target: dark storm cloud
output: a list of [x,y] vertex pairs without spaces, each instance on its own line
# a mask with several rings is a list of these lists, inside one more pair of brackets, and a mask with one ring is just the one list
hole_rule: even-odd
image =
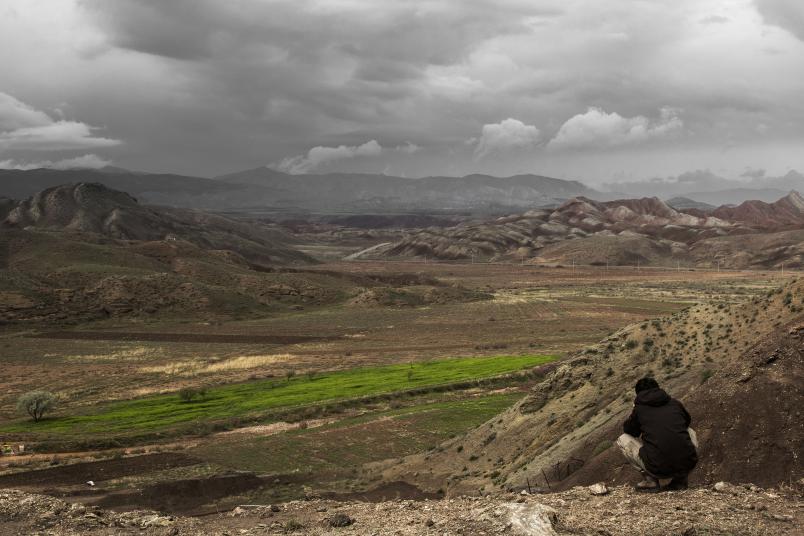
[[[783,2],[777,0],[680,0],[673,2],[550,0],[411,0],[393,3],[370,0],[64,0],[57,3],[8,0],[0,21],[0,64],[6,93],[58,119],[53,109],[63,109],[85,124],[103,128],[92,135],[123,141],[113,148],[91,149],[98,157],[128,167],[212,175],[255,165],[299,160],[293,169],[382,171],[388,167],[414,175],[480,171],[499,174],[527,171],[563,174],[599,183],[615,176],[680,174],[684,169],[729,167],[732,178],[750,165],[778,173],[800,164],[792,157],[779,162],[781,147],[792,147],[804,137],[804,107],[798,97],[804,87],[803,45],[786,30],[771,28]],[[373,140],[384,149],[377,155],[355,150]],[[82,156],[74,154],[42,156],[53,161]],[[20,154],[1,154],[0,160],[20,161]],[[419,148],[415,151],[392,150],[410,143]]]
[[176,59],[198,59],[229,50],[256,44],[274,45],[296,59],[311,59],[321,55],[325,49],[335,49],[358,58],[381,58],[392,61],[406,61],[416,64],[450,64],[460,59],[470,47],[485,38],[523,30],[523,17],[534,16],[546,17],[559,15],[562,11],[556,7],[541,7],[528,2],[403,2],[383,4],[368,2],[296,0],[292,2],[235,0],[230,2],[211,0],[82,0],[81,4],[93,15],[97,23],[107,32],[112,43],[120,47]]
[[[267,145],[280,132],[284,142],[306,143],[310,147],[335,132],[342,133],[337,142],[350,145],[365,142],[364,131],[393,144],[406,142],[405,123],[424,121],[419,115],[440,98],[428,88],[429,68],[460,63],[485,39],[528,30],[523,23],[530,17],[548,18],[560,15],[560,10],[524,2],[483,3],[431,2],[404,2],[379,5],[371,2],[222,2],[206,0],[148,1],[122,0],[85,0],[80,3],[103,32],[111,46],[176,62],[175,69],[193,84],[184,95],[186,106],[228,107],[239,118],[244,131],[261,129]],[[265,159],[274,160],[280,155],[268,154]]]
[[804,4],[799,0],[756,0],[756,4],[759,11],[767,23],[778,26],[787,30],[804,42]]

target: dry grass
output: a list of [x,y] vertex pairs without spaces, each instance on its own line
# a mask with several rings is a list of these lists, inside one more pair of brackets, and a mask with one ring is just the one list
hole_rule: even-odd
[[54,357],[59,357],[68,361],[95,361],[99,362],[108,361],[116,362],[121,361],[137,361],[149,359],[159,354],[152,348],[140,347],[137,347],[99,354],[91,354],[77,355],[61,356],[55,353],[45,355],[47,356]]
[[521,304],[538,302],[549,303],[553,303],[558,300],[552,297],[547,289],[515,289],[506,289],[495,292],[493,299],[494,303],[505,304]]
[[240,356],[212,363],[195,361],[178,361],[156,366],[143,367],[138,370],[143,373],[175,375],[182,376],[193,376],[202,374],[253,369],[288,361],[293,360],[296,356],[287,353],[283,354],[263,355]]

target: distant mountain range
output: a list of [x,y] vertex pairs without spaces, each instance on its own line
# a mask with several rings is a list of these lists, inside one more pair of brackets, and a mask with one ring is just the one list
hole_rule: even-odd
[[129,172],[115,168],[96,170],[0,170],[0,196],[18,199],[24,199],[43,189],[67,183],[89,182],[101,184],[134,195],[144,203],[212,210],[261,209],[267,210],[334,213],[343,212],[350,213],[469,211],[501,213],[533,206],[555,206],[569,198],[581,195],[602,200],[607,196],[578,182],[533,175],[522,175],[500,178],[483,175],[471,175],[463,177],[431,177],[415,179],[382,175],[356,174],[290,175],[266,168],[259,168],[210,179],[167,174],[150,174]]
[[[581,197],[602,201],[633,197],[649,185],[642,183],[628,183],[631,190],[615,193],[598,191],[579,182],[529,174],[501,177],[477,174],[460,177],[436,176],[415,179],[377,174],[342,173],[291,175],[263,167],[220,176],[213,179],[171,174],[135,172],[113,167],[100,169],[68,169],[0,170],[0,197],[24,199],[44,189],[64,184],[85,182],[98,183],[130,194],[147,204],[220,211],[235,210],[259,210],[278,213],[353,213],[360,214],[469,212],[483,214],[508,214],[534,208],[557,207],[570,198]],[[774,201],[788,192],[774,188],[735,188],[668,195],[663,197],[660,186],[654,194],[664,199],[675,198],[669,205],[676,206],[679,196],[690,200],[676,207],[706,210],[724,204],[738,204],[747,200]],[[784,180],[795,183],[799,175],[791,172]],[[734,184],[734,181],[719,181],[718,185]]]
[[319,210],[334,208],[360,212],[390,210],[416,211],[425,210],[504,210],[513,207],[527,207],[557,205],[569,198],[581,195],[604,199],[606,195],[577,182],[535,175],[519,175],[501,178],[477,174],[460,177],[429,177],[414,179],[383,175],[331,173],[324,175],[290,175],[262,167],[217,178],[226,183],[266,188],[275,193],[275,202],[283,206],[310,207]]

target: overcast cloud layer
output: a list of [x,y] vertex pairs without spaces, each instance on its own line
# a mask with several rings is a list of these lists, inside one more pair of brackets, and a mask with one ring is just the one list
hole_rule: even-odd
[[4,0],[0,12],[0,167],[106,165],[211,176],[265,164],[289,172],[361,171],[413,176],[482,172],[500,175],[528,172],[582,180],[594,185],[672,176],[699,169],[730,178],[757,182],[745,170],[762,169],[767,177],[804,169],[804,5],[800,0],[677,0],[673,2],[550,0],[413,0],[402,2],[367,0]]

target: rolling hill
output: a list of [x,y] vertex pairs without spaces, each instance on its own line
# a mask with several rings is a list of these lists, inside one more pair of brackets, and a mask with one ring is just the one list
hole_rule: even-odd
[[695,208],[678,211],[657,198],[629,199],[601,202],[582,197],[569,200],[554,210],[533,210],[522,214],[445,228],[430,228],[410,233],[401,240],[370,252],[386,258],[426,257],[450,260],[468,259],[491,260],[522,259],[533,263],[622,265],[639,263],[660,265],[756,267],[804,266],[801,239],[804,228],[804,201],[798,192],[792,192],[771,205],[760,201],[747,202],[737,207],[723,207],[705,212]]
[[133,196],[97,183],[78,183],[52,187],[37,193],[28,199],[15,204],[8,212],[0,227],[21,229],[32,228],[45,230],[97,234],[113,239],[133,241],[182,240],[207,250],[231,250],[254,262],[269,264],[310,263],[312,259],[291,247],[289,237],[279,230],[257,222],[248,223],[194,210],[142,206]]
[[0,222],[0,323],[39,323],[72,324],[114,317],[137,319],[221,319],[286,311],[301,307],[347,303],[363,307],[384,305],[413,306],[433,303],[487,299],[489,295],[447,285],[433,279],[411,276],[407,281],[317,271],[304,267],[316,261],[294,248],[292,238],[276,226],[258,221],[237,220],[196,210],[145,206],[128,194],[93,182],[50,187],[23,201],[0,203],[7,215]]

